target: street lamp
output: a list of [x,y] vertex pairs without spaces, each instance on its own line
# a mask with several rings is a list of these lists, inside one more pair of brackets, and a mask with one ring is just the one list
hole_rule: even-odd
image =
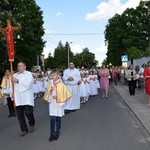
[[70,57],[70,44],[74,43],[73,42],[69,42],[68,45],[68,67],[69,69]]

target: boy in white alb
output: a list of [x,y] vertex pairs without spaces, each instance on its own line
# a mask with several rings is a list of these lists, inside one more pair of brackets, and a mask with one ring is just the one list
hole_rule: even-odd
[[44,96],[44,101],[45,99],[48,103],[49,101],[49,106],[50,124],[51,131],[50,134],[49,141],[57,140],[59,137],[61,125],[61,117],[64,116],[64,107],[63,107],[65,103],[71,96],[70,92],[69,91],[64,83],[60,82],[60,74],[58,70],[57,69],[53,69],[55,70],[52,70],[51,75],[53,82],[51,82],[48,86]]

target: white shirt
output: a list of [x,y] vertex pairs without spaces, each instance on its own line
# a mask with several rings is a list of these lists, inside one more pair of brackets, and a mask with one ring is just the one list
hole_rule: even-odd
[[19,73],[19,72],[14,74],[14,77],[18,79],[19,81],[19,83],[14,83],[14,95],[16,106],[20,106],[27,105],[34,106],[34,102],[33,87],[32,88],[33,84],[33,76],[31,72],[25,70],[23,73]]
[[[75,69],[66,69],[64,72],[64,74],[63,79],[65,84],[68,85],[77,85],[81,79],[80,73],[78,69],[74,68]],[[69,76],[70,77],[73,77],[74,80],[72,81],[68,81]]]

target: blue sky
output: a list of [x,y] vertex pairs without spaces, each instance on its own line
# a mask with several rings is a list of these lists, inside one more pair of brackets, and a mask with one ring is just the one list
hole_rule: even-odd
[[[99,65],[106,57],[107,48],[105,45],[104,40],[104,30],[109,18],[110,18],[116,13],[120,13],[120,14],[128,7],[136,7],[139,3],[140,0],[36,0],[36,3],[40,6],[42,11],[43,11],[44,23],[45,21],[44,26],[46,34],[45,34],[44,38],[47,42],[44,49],[44,53],[46,57],[50,51],[53,56],[53,54],[54,50],[57,46],[60,39],[64,44],[66,41],[74,43],[70,44],[71,48],[71,49],[74,53],[81,52],[83,48],[88,47],[91,52],[95,54],[96,58],[99,62]],[[69,34],[92,33],[100,33],[102,34],[94,35],[52,35],[55,34],[61,34],[59,33]]]

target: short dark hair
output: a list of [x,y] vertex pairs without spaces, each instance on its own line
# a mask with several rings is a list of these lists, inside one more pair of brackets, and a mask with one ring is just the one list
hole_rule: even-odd
[[142,67],[146,67],[146,66],[145,62],[142,66]]
[[25,62],[23,61],[19,61],[18,64],[21,63],[25,65],[26,66]]
[[55,73],[60,74],[60,71],[57,69],[52,69],[51,72],[51,74]]

